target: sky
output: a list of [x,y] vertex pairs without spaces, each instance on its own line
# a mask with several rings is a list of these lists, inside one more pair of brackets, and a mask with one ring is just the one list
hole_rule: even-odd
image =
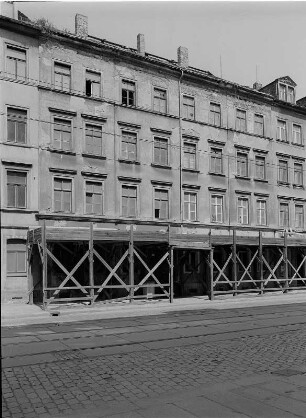
[[279,77],[289,75],[297,84],[297,99],[306,96],[306,1],[270,2],[206,2],[202,1],[160,2],[155,1],[135,2],[107,2],[103,1],[89,2],[36,2],[17,2],[17,8],[31,19],[45,17],[58,28],[74,32],[74,17],[77,12],[89,17],[89,34],[136,49],[137,33],[144,33],[147,52],[170,59],[177,60],[177,47],[182,46],[189,48],[189,65],[208,71],[217,76],[221,76],[226,79],[250,87],[256,80],[256,67],[258,81],[265,85]]

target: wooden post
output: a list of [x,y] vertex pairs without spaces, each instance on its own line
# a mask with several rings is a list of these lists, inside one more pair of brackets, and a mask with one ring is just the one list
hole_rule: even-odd
[[236,296],[237,294],[237,252],[236,235],[236,231],[237,230],[233,229],[233,239],[232,256],[233,264],[234,282],[234,291],[233,296]]
[[262,235],[262,231],[259,231],[259,267],[260,285],[260,294],[262,295],[264,292],[264,285],[263,278],[264,280],[263,267],[263,254]]
[[285,284],[284,294],[285,293],[287,293],[288,289],[289,278],[288,265],[288,252],[287,237],[287,233],[285,230],[284,235],[284,245],[283,249],[284,265]]
[[46,232],[46,223],[44,219],[43,223],[42,234],[43,255],[43,307],[46,308],[47,298],[47,291],[45,290],[47,286],[47,251]]
[[129,285],[131,286],[130,289],[130,302],[133,302],[134,296],[134,242],[134,238],[133,234],[134,230],[133,225],[130,225],[130,231],[129,250]]
[[174,295],[174,290],[173,285],[174,287],[173,272],[174,263],[173,260],[173,247],[170,247],[170,303],[173,303]]
[[211,301],[214,300],[214,268],[213,264],[214,258],[214,249],[212,246],[210,249],[210,293],[209,297]]
[[91,299],[91,303],[93,306],[94,300],[94,269],[93,264],[94,260],[93,251],[93,224],[94,223],[90,222],[90,228],[89,247],[89,284],[91,287],[90,291]]

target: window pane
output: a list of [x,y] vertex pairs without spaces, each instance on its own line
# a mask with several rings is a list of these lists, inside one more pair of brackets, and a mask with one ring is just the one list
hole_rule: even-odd
[[15,121],[8,120],[7,123],[7,141],[11,142],[15,142],[16,140],[16,133],[15,129],[16,123]]
[[17,271],[25,273],[26,271],[26,252],[19,252],[21,251],[17,252]]

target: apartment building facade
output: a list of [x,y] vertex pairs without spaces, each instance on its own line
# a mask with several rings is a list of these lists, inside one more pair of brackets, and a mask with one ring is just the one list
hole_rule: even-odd
[[[86,293],[87,276],[95,276],[92,260],[87,267],[76,264],[82,255],[83,237],[74,238],[85,224],[110,234],[119,229],[133,229],[151,234],[168,229],[172,257],[170,261],[172,281],[168,283],[173,297],[210,293],[212,285],[216,291],[263,290],[265,285],[283,289],[282,283],[293,283],[297,289],[305,287],[306,267],[306,220],[305,163],[306,106],[295,99],[295,82],[289,77],[283,77],[264,87],[256,84],[251,88],[238,85],[189,66],[187,48],[178,47],[178,61],[174,62],[146,53],[143,35],[138,35],[136,50],[89,36],[87,17],[76,15],[76,34],[50,30],[1,16],[3,27],[1,82],[3,87],[1,156],[2,200],[1,208],[2,226],[2,281],[5,294],[12,284],[33,294],[34,288],[53,300],[60,295],[71,278],[82,284],[82,291]],[[129,296],[131,288],[149,277],[156,288],[160,282],[154,275],[158,269],[148,263],[160,251],[159,244],[147,238],[147,245],[139,244],[146,265],[133,270],[131,285],[131,256],[128,267],[116,266],[127,250],[113,243],[96,255],[115,268],[96,273],[102,277],[96,286],[105,299],[124,297],[124,292],[108,282],[118,273],[121,283],[130,283],[124,290]],[[41,228],[43,224],[58,229],[48,250],[39,246],[35,254],[29,254],[29,277],[26,281],[27,270],[18,272],[25,259],[19,253],[19,247],[25,249],[27,229]],[[257,245],[261,239],[267,240],[266,263],[259,259]],[[171,228],[182,241],[171,246]],[[80,250],[76,259],[64,268],[65,260]],[[273,261],[277,252],[282,254],[279,264]],[[65,295],[72,298],[76,295],[67,288]],[[161,277],[168,274],[164,267],[160,272]],[[103,281],[107,280],[108,288],[101,288]],[[261,280],[254,280],[261,269]]]

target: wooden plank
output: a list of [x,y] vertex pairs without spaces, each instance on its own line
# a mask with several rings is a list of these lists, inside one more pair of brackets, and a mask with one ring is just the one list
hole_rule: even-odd
[[[114,276],[122,285],[123,286],[128,290],[128,285],[124,283],[124,282],[118,275],[110,266],[100,255],[96,250],[93,250],[94,255],[98,258],[101,263],[110,271],[108,272],[113,272],[113,275],[109,277],[109,275],[105,281],[107,280],[108,281]],[[127,255],[128,251],[126,251],[125,253],[125,257]],[[98,286],[99,288],[102,286]]]
[[[237,291],[237,244],[236,235],[236,231],[234,228],[233,233],[233,238],[232,253],[233,267],[234,285],[234,290]],[[236,295],[235,291],[234,293],[234,297]]]
[[93,261],[94,263],[93,254],[93,225],[91,221],[90,226],[90,230],[89,249],[89,282],[91,287],[90,294],[93,302],[94,298],[94,288],[93,290],[94,282],[94,268]]
[[131,302],[133,301],[134,293],[134,244],[133,240],[134,226],[132,225],[130,225],[130,230],[129,249],[129,276],[130,292]]
[[47,251],[46,232],[46,225],[45,221],[43,221],[42,236],[42,243],[43,267],[42,265],[43,271],[43,281],[42,279],[43,285],[43,305],[45,308],[46,304],[47,294],[45,289],[47,286]]
[[288,278],[289,274],[288,267],[288,252],[287,237],[287,233],[285,230],[284,235],[284,241],[283,254],[284,266],[285,284],[284,293],[286,293],[288,288],[289,281]]
[[214,248],[211,248],[209,255],[210,259],[209,263],[210,271],[210,292],[209,296],[210,300],[214,300],[214,268],[213,270],[214,264]]
[[174,297],[174,278],[173,274],[174,270],[174,254],[173,247],[170,247],[170,303],[173,303]]
[[[244,272],[238,282],[237,286],[238,288],[242,281],[246,283],[247,282],[251,282],[258,288],[257,284],[254,280],[249,271],[250,268],[257,256],[258,252],[258,249],[254,254],[252,258],[247,267],[244,266],[238,255],[236,256],[238,261],[243,268],[244,270]],[[245,280],[244,279],[245,275],[248,275],[250,279],[249,281]]]
[[168,251],[159,261],[147,274],[135,288],[135,293],[138,290],[139,286],[146,282],[146,281],[152,274],[162,263],[168,256]]
[[260,294],[263,294],[264,284],[264,279],[263,260],[263,240],[262,233],[263,232],[259,231],[259,248],[258,252],[259,264],[260,285]]

